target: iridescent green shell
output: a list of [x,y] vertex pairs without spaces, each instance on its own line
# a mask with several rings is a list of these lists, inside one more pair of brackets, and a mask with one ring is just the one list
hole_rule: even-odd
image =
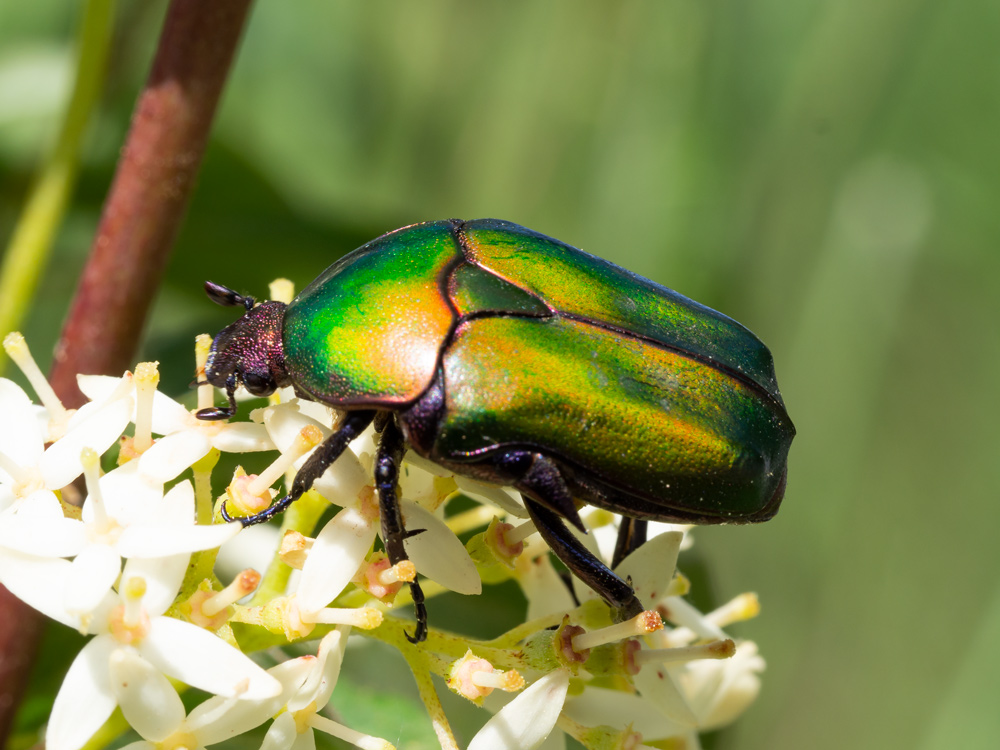
[[778,392],[770,352],[751,332],[726,316],[608,262],[517,225],[495,220],[449,221],[413,225],[382,236],[334,263],[287,307],[283,332],[286,367],[294,383],[320,400],[343,407],[373,407],[405,411],[441,375],[445,408],[428,458],[449,464],[482,461],[492,453],[513,447],[535,449],[628,494],[647,499],[660,508],[675,506],[720,519],[752,516],[778,491],[793,430]]

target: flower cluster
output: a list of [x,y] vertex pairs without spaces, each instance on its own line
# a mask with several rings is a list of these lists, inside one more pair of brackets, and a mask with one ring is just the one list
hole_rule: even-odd
[[[75,412],[64,409],[30,357],[22,337],[11,333],[3,345],[24,372],[42,404],[37,406],[14,381],[0,380],[0,583],[29,605],[91,638],[75,658],[55,701],[44,739],[49,750],[80,750],[111,718],[115,708],[143,739],[128,748],[205,748],[269,722],[264,748],[314,747],[313,732],[325,732],[362,748],[391,748],[388,741],[356,732],[325,715],[352,633],[395,646],[410,667],[442,748],[458,748],[437,692],[443,685],[493,714],[467,746],[479,750],[560,747],[568,734],[589,748],[698,747],[698,734],[733,721],[756,697],[763,663],[751,641],[733,642],[722,628],[756,614],[756,599],[746,594],[705,615],[683,599],[689,584],[675,569],[678,553],[690,540],[684,527],[650,523],[650,540],[617,566],[651,610],[626,623],[612,624],[608,606],[578,581],[568,589],[515,492],[453,475],[410,455],[399,486],[405,525],[423,531],[406,538],[408,561],[392,566],[381,549],[378,502],[372,482],[373,436],[365,432],[283,517],[278,536],[223,522],[219,509],[246,516],[267,507],[319,443],[334,430],[340,415],[325,406],[279,392],[242,422],[207,422],[159,391],[156,363],[142,363],[121,378],[81,376],[78,383],[90,402]],[[484,583],[516,580],[529,603],[524,623],[488,642],[445,631],[432,613],[427,640],[414,646],[405,637],[412,623],[385,613],[410,602],[407,584],[420,574],[428,598],[447,591],[478,595]],[[278,457],[257,476],[238,469],[219,498],[212,494],[213,471],[220,452],[273,451]],[[610,559],[619,517],[589,508],[582,515],[590,533],[579,538],[600,558]],[[266,671],[246,653],[318,639],[317,654],[287,658]],[[214,695],[187,712],[171,679]],[[471,510],[449,513],[449,501],[460,493],[483,502]],[[263,575],[248,567],[226,573],[238,560],[263,560]],[[198,408],[212,406],[212,386],[200,386]],[[199,336],[197,359],[203,369],[209,340]],[[106,465],[117,445],[117,466]]]

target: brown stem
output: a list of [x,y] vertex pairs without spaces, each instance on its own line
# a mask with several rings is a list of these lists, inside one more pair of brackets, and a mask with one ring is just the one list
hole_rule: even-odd
[[130,366],[152,300],[195,181],[213,117],[251,0],[172,0],[149,81],[139,99],[92,250],[58,344],[51,376],[54,388],[69,406],[77,406],[84,400],[76,385],[77,373],[118,374]]
[[[119,374],[131,364],[150,305],[195,182],[216,107],[248,13],[250,0],[171,0],[150,77],[138,101],[96,237],[59,342],[49,379],[67,407],[78,406],[85,400],[76,385],[76,373]],[[45,619],[0,586],[0,747],[4,746],[34,663]]]

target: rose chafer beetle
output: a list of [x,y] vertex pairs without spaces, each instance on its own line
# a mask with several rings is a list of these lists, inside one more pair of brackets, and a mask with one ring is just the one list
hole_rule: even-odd
[[[490,220],[425,222],[391,232],[340,258],[289,303],[255,301],[208,281],[208,297],[222,305],[245,306],[246,314],[216,335],[205,370],[207,381],[227,391],[229,406],[198,411],[201,419],[225,419],[235,414],[234,391],[240,382],[252,394],[265,395],[285,386],[346,413],[335,432],[317,449],[295,477],[290,493],[261,514],[240,520],[246,525],[266,520],[298,499],[373,421],[379,437],[374,471],[381,512],[382,536],[391,563],[404,560],[406,531],[396,495],[400,464],[407,448],[454,473],[520,490],[531,519],[556,555],[625,619],[644,609],[630,586],[591,554],[566,527],[564,519],[582,529],[577,503],[588,503],[623,515],[613,566],[644,541],[646,520],[704,524],[760,522],[775,515],[785,490],[787,453],[795,432],[776,384],[771,354],[761,341],[740,324],[669,289],[549,237],[508,222]],[[426,613],[418,584],[411,584],[417,615],[415,642],[426,637]]]

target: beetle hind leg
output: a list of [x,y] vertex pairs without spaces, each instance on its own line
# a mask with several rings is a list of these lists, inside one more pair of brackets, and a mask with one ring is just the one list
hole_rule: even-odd
[[505,454],[495,463],[499,470],[513,476],[515,487],[522,492],[529,515],[546,543],[570,571],[597,593],[613,608],[616,620],[623,621],[638,615],[644,608],[630,585],[615,574],[576,538],[563,521],[564,517],[583,531],[583,526],[572,499],[572,495],[560,468],[551,458],[538,453],[518,451]]
[[626,557],[645,543],[647,539],[647,521],[628,517],[622,517],[615,548],[612,559],[611,568],[615,569]]
[[[400,466],[405,448],[404,437],[394,418],[390,414],[388,418],[376,419],[376,428],[382,427],[375,460],[375,481],[379,499],[381,519],[381,534],[389,560],[392,565],[408,559],[404,544],[406,537],[420,531],[416,530],[405,531],[398,499],[398,483]],[[409,584],[416,615],[416,628],[414,634],[404,633],[410,642],[415,644],[427,639],[427,614],[422,590],[416,580]]]
[[615,621],[626,621],[645,610],[631,586],[615,574],[586,548],[571,532],[559,516],[541,504],[529,498],[525,498],[525,504],[531,518],[542,537],[556,555],[575,575],[603,598],[612,608]]

